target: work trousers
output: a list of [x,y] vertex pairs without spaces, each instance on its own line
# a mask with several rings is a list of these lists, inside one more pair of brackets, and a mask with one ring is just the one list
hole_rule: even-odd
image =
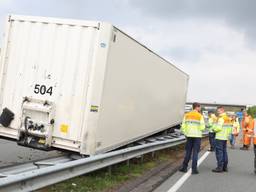
[[229,140],[231,145],[234,146],[236,141],[236,136],[233,134],[231,134]]
[[187,137],[187,140],[185,148],[186,152],[185,157],[183,163],[183,167],[186,168],[188,167],[188,164],[191,158],[191,154],[192,156],[192,171],[198,170],[197,169],[198,154],[200,150],[201,140],[201,138]]
[[254,165],[255,175],[256,173],[256,144],[254,144]]
[[220,140],[216,139],[215,142],[216,140],[216,154],[217,164],[218,168],[223,169],[223,168],[227,168],[228,162],[227,145],[227,141],[225,140]]
[[209,132],[209,137],[210,149],[214,151],[215,151],[215,137],[216,133],[214,132]]

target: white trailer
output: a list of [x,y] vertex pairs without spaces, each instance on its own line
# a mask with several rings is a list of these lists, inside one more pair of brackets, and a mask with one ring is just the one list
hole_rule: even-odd
[[77,152],[81,154],[90,155],[106,152],[177,125],[181,123],[185,105],[188,82],[188,75],[112,25],[104,22],[72,20],[12,15],[8,17],[1,60],[0,83],[1,88],[0,97],[0,124],[0,136],[15,139],[22,145],[43,149],[58,148]]

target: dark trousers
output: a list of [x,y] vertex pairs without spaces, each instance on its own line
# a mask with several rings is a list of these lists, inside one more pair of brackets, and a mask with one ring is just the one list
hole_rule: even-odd
[[216,154],[217,164],[218,168],[223,169],[223,168],[227,168],[228,162],[227,145],[227,141],[225,140],[220,140],[216,139],[215,141],[216,145]]
[[254,156],[255,154],[254,161],[254,165],[255,175],[256,173],[256,145],[254,145]]
[[211,150],[215,150],[215,137],[216,133],[214,132],[209,132],[209,138],[210,148]]
[[191,154],[192,156],[192,171],[195,170],[197,170],[198,152],[199,154],[201,142],[201,138],[199,138],[187,137],[187,140],[185,148],[186,152],[185,157],[183,163],[183,167],[186,168],[188,167],[188,164],[191,158]]

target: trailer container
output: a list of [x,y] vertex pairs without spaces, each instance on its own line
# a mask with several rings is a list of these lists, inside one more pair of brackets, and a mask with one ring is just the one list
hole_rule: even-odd
[[21,145],[47,150],[53,148],[68,150],[87,155],[92,155],[109,151],[128,144],[176,125],[180,124],[183,116],[188,82],[188,75],[135,40],[109,23],[94,21],[86,21],[14,15],[8,17],[1,58],[0,84],[1,88],[0,97],[0,108],[1,112],[0,121],[0,136],[15,139]]

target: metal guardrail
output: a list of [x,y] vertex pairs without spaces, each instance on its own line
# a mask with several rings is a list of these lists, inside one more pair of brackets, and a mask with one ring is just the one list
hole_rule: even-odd
[[[13,165],[0,168],[0,180],[3,178],[25,172],[35,170],[48,166],[55,165],[61,163],[69,162],[73,160],[78,159],[76,158],[71,156],[65,155],[60,155],[60,156],[44,159],[38,160],[40,161],[35,161],[23,163]],[[80,155],[79,157],[81,158]]]
[[13,166],[9,168],[0,169],[0,192],[13,191],[18,192],[31,191],[45,187],[68,179],[81,175],[106,167],[143,155],[152,152],[185,143],[186,140],[184,136],[179,136],[176,134],[171,134],[166,136],[160,137],[154,137],[155,141],[152,140],[150,143],[145,143],[140,145],[119,150],[107,153],[84,158],[77,159],[72,157],[65,156],[56,158],[52,158],[47,160],[34,162],[29,164]]

